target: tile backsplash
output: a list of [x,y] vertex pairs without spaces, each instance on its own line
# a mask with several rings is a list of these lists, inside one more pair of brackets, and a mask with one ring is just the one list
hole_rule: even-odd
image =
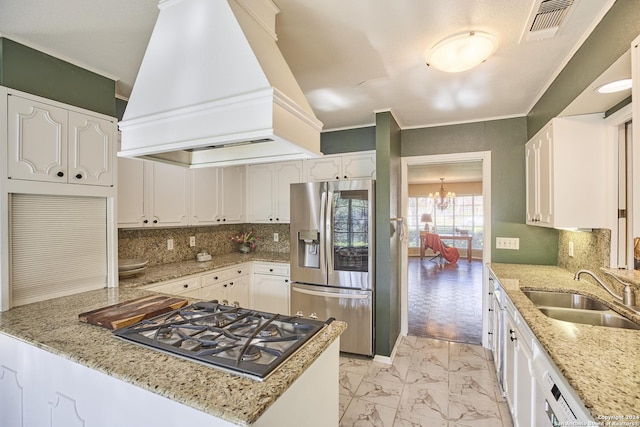
[[[256,252],[277,252],[288,253],[290,249],[289,234],[289,224],[227,224],[205,227],[156,228],[142,229],[118,229],[118,259],[148,259],[151,266],[195,259],[197,253],[204,249],[214,256],[237,251],[239,245],[228,240],[230,236],[253,229],[260,239],[257,243]],[[195,236],[196,243],[195,247],[189,247],[190,236]],[[167,246],[168,239],[173,239],[174,250],[168,250]],[[278,233],[278,242],[273,241],[274,233]]]

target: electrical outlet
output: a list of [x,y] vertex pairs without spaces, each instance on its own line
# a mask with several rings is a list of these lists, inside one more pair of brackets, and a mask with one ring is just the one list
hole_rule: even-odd
[[195,236],[191,236],[189,241],[190,247],[195,247],[196,242],[195,240]]
[[273,240],[274,242],[278,242],[279,240],[279,233],[273,233]]
[[574,244],[571,240],[568,245],[568,253],[569,257],[574,257]]
[[496,249],[498,249],[519,250],[519,238],[514,238],[496,237]]
[[173,239],[168,239],[167,242],[167,249],[169,250],[173,250],[174,248],[174,243]]

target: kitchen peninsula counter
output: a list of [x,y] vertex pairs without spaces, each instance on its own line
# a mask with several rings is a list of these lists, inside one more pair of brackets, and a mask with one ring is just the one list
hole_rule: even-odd
[[[544,315],[526,296],[521,290],[532,289],[581,293],[606,303],[613,309],[626,317],[640,323],[640,316],[613,303],[612,298],[604,289],[582,278],[578,281],[573,280],[573,274],[564,268],[547,266],[492,263],[488,265],[500,282],[511,300],[541,344],[590,412],[595,421],[600,421],[604,417],[640,415],[640,364],[638,360],[640,353],[640,330],[634,330],[603,327],[556,321]],[[594,272],[599,276],[603,276],[602,272]]]
[[[319,357],[328,349],[346,328],[345,322],[334,321],[309,340],[303,347],[274,371],[269,377],[262,381],[254,380],[133,344],[115,338],[110,330],[80,322],[77,314],[151,294],[141,289],[121,287],[92,291],[17,307],[0,314],[0,333],[84,366],[228,422],[240,425],[250,425],[256,422]],[[309,399],[321,398],[313,394],[321,392],[309,387]],[[338,368],[337,347],[335,351],[336,377]],[[104,402],[110,402],[109,395],[104,395]]]
[[247,254],[243,254],[238,252],[219,255],[213,255],[211,261],[199,262],[194,260],[151,266],[142,274],[128,278],[123,278],[119,280],[120,287],[133,288],[149,285],[169,280],[177,279],[191,275],[249,262],[265,262],[290,263],[290,254],[278,252],[252,252]]

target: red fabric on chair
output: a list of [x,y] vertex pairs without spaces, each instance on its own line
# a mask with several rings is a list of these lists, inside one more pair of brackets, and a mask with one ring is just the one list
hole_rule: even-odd
[[440,253],[445,260],[452,264],[456,264],[459,257],[459,252],[457,248],[451,247],[446,246],[442,241],[439,235],[432,233],[425,233],[424,238],[424,244],[425,248],[431,248],[434,253]]

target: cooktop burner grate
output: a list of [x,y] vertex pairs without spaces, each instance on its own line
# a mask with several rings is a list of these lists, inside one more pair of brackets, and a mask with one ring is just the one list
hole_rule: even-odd
[[115,336],[150,348],[170,353],[183,358],[218,367],[231,372],[236,372],[255,379],[264,379],[333,319],[324,322],[317,320],[269,313],[223,305],[214,300],[198,302],[172,312],[144,320],[131,326],[114,331]]

